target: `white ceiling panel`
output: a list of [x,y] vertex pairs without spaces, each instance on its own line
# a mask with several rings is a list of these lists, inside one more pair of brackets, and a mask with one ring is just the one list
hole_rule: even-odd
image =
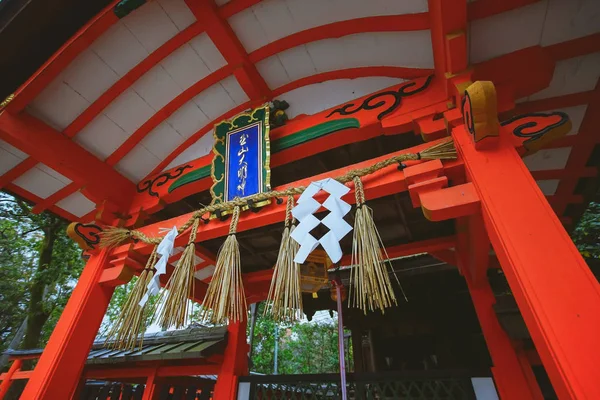
[[192,99],[210,119],[213,120],[219,117],[226,112],[236,106],[235,105],[234,101],[219,82],[203,91],[202,93],[201,93]]
[[287,100],[291,107],[286,111],[290,118],[303,114],[311,115],[346,102],[394,85],[403,81],[397,78],[377,77],[366,77],[351,80],[347,79],[334,80],[302,87],[289,92],[279,97],[282,100]]
[[27,108],[30,113],[61,132],[64,129],[91,104],[83,97],[67,84],[63,82],[61,74],[51,83],[29,104]]
[[223,87],[227,92],[236,105],[239,105],[250,100],[247,95],[242,88],[236,78],[232,75],[225,79],[220,82]]
[[555,68],[552,80],[547,88],[530,96],[529,100],[548,98],[586,91],[594,89],[598,81],[600,74],[600,52],[579,57],[558,61]]
[[162,160],[168,156],[172,151],[184,141],[184,140],[166,121],[160,124],[147,135],[142,140],[138,146],[142,145],[160,160]]
[[470,51],[470,63],[476,63],[484,61],[525,48],[539,44],[544,23],[548,1],[544,0],[530,5],[481,19],[475,20],[470,23],[469,33]]
[[57,206],[70,213],[80,218],[84,216],[94,210],[96,206],[95,203],[90,200],[81,193],[80,192],[76,192],[56,203],[56,207]]
[[161,109],[183,91],[166,70],[159,64],[151,69],[133,84],[132,87],[142,99],[156,111]]
[[548,196],[550,195],[554,195],[556,192],[558,185],[560,181],[557,179],[551,179],[549,180],[541,180],[537,181],[537,183],[541,190],[543,194]]
[[565,148],[547,149],[543,149],[531,155],[522,158],[524,162],[530,171],[547,170],[563,169],[566,164],[572,147],[563,147]]
[[44,199],[71,183],[71,180],[43,164],[40,163],[17,178],[13,183],[39,197]]
[[91,103],[95,101],[119,79],[117,73],[101,59],[98,55],[88,48],[79,55],[73,61],[63,72],[63,81]]
[[600,32],[600,1],[596,0],[549,0],[547,12],[542,35],[541,45],[546,46],[570,40]]
[[181,107],[166,120],[169,125],[179,133],[182,137],[187,139],[189,137],[205,126],[210,120],[194,102],[193,100],[190,100]]
[[265,59],[255,64],[259,74],[263,77],[269,88],[274,89],[284,85],[292,80],[288,75],[279,57],[276,55]]
[[122,21],[126,25],[148,52],[152,52],[177,34],[179,30],[173,21],[161,6],[159,2],[152,1],[146,3],[123,18]]
[[284,67],[288,77],[292,81],[308,76],[314,75],[318,72],[304,44],[277,54],[276,56]]
[[138,145],[114,166],[116,170],[135,183],[139,182],[150,173],[155,166],[159,164],[161,160],[159,159],[142,145]]
[[146,57],[149,53],[142,45],[130,30],[124,24],[121,19],[110,28],[95,41],[92,44],[90,48],[108,65],[121,76],[125,75],[128,72]]
[[212,150],[214,139],[212,130],[203,136],[196,142],[186,149],[173,160],[164,170],[167,170],[209,154]]
[[227,64],[226,61],[207,34],[201,34],[188,41],[189,44],[202,59],[210,71],[213,72],[221,68]]
[[2,175],[10,170],[16,166],[22,161],[28,157],[26,153],[23,152],[6,142],[0,139],[0,175]]
[[111,120],[104,114],[100,114],[80,131],[74,138],[74,140],[101,160],[105,160],[111,154],[130,136],[118,125]]
[[186,4],[184,0],[158,0],[158,2],[163,9],[169,17],[175,24],[179,30],[183,30],[197,20],[193,13]]
[[550,111],[561,111],[567,114],[572,124],[572,127],[570,131],[567,135],[574,135],[578,133],[587,109],[587,105],[582,105],[578,106],[552,110]]
[[129,134],[132,134],[155,113],[155,110],[151,107],[132,89],[128,89],[120,95],[105,109],[104,113],[114,122]]
[[210,265],[195,272],[194,275],[196,279],[200,280],[204,280],[212,276],[213,275],[216,268],[214,265]]
[[210,71],[202,59],[189,44],[184,44],[183,46],[176,50],[160,63],[181,89],[187,89],[195,83],[210,74]]
[[331,0],[327,1],[319,0],[267,0],[259,3],[231,17],[229,21],[247,51],[251,52],[267,44],[300,31],[336,22],[371,16],[394,15],[427,12],[427,0],[398,1],[394,0]]

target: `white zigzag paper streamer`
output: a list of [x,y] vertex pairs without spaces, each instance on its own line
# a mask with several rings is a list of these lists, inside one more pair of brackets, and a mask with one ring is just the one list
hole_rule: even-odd
[[174,243],[176,237],[178,233],[176,225],[165,235],[165,236],[158,246],[157,253],[160,257],[155,266],[156,271],[152,279],[147,286],[147,291],[139,303],[140,308],[144,306],[151,296],[152,296],[160,292],[160,276],[166,273],[167,262],[173,251]]
[[[342,256],[342,250],[338,242],[353,229],[343,218],[350,211],[351,206],[340,198],[350,191],[348,187],[333,179],[328,178],[311,183],[298,199],[297,204],[292,210],[292,214],[299,222],[290,236],[301,246],[293,261],[299,264],[304,263],[309,254],[320,244],[334,263],[338,262]],[[327,226],[330,230],[318,240],[309,232],[320,224]],[[331,212],[321,220],[312,215],[322,206]],[[324,203],[320,203],[313,197],[322,190],[330,194]]]

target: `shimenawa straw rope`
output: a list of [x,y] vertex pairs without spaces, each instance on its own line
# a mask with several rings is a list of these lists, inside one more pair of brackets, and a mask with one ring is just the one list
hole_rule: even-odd
[[[362,177],[373,173],[394,164],[409,161],[441,159],[456,159],[456,152],[453,142],[449,139],[438,143],[418,153],[407,153],[394,156],[376,163],[369,167],[351,170],[335,179],[343,184],[351,181],[356,177]],[[196,220],[208,213],[212,213],[219,211],[231,210],[237,207],[242,207],[247,205],[249,201],[258,202],[274,198],[278,198],[297,195],[301,194],[306,188],[304,187],[294,187],[283,190],[260,193],[240,199],[238,198],[230,201],[212,204],[194,212],[188,221],[178,228],[178,233],[180,234],[187,230]],[[147,244],[159,244],[163,237],[149,237],[139,231],[113,227],[108,227],[103,231],[100,246],[103,247],[115,247],[129,239],[142,241]]]
[[[303,314],[302,303],[302,297],[300,283],[301,278],[299,265],[293,261],[299,248],[298,243],[290,237],[290,233],[294,230],[292,211],[294,204],[294,198],[290,194],[287,198],[285,224],[277,260],[275,265],[271,284],[267,300],[267,304],[271,306],[271,312],[275,321],[286,322],[292,322],[301,318]],[[269,307],[265,307],[265,316]]]

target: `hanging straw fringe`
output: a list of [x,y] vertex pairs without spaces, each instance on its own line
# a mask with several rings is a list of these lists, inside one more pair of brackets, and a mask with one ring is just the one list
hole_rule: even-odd
[[146,305],[142,306],[139,305],[140,301],[146,292],[148,284],[152,278],[154,273],[153,268],[157,260],[157,247],[156,245],[150,256],[144,269],[139,276],[130,293],[125,303],[117,320],[109,332],[107,336],[106,342],[110,348],[122,350],[132,350],[143,345],[143,337],[146,327],[146,318],[149,313],[145,313]]
[[165,287],[166,291],[163,291],[164,300],[161,305],[157,321],[163,330],[173,327],[179,329],[187,326],[189,315],[189,299],[193,297],[195,265],[195,242],[200,219],[195,219],[192,224],[188,243],[185,249]]
[[244,320],[247,308],[246,299],[242,281],[241,264],[238,242],[235,235],[240,213],[240,207],[234,207],[232,218],[230,225],[229,235],[220,249],[217,256],[216,267],[202,306],[201,315],[200,320],[214,324],[222,324],[226,323],[228,319],[235,322]]
[[[368,167],[350,170],[346,174],[333,178],[342,183],[346,183],[352,181],[357,177],[362,177],[373,173],[377,171],[395,164],[410,161],[441,159],[455,159],[457,155],[452,139],[447,139],[436,144],[418,153],[407,153],[396,155],[376,163]],[[201,218],[204,214],[219,211],[232,210],[237,207],[242,207],[247,205],[249,201],[258,202],[270,199],[302,194],[306,188],[304,187],[292,187],[284,190],[265,192],[246,197],[242,199],[236,198],[230,201],[212,204],[196,211],[192,215],[190,219],[178,228],[178,233],[182,233],[190,227],[194,220]],[[140,231],[115,228],[108,228],[102,234],[101,247],[114,247],[129,239],[138,240],[147,244],[159,244],[163,237],[149,237]]]
[[[267,300],[267,304],[271,304],[271,312],[275,320],[281,322],[293,322],[300,319],[303,314],[302,297],[300,283],[300,268],[298,264],[293,261],[299,248],[298,243],[290,237],[290,233],[294,230],[293,221],[293,217],[291,213],[294,204],[294,200],[293,196],[288,196],[286,208],[285,227],[283,233],[277,261],[274,267],[273,276]],[[266,315],[268,307],[265,307],[265,315]]]
[[[363,310],[366,315],[367,309],[371,311],[377,308],[384,314],[385,308],[390,307],[397,302],[389,277],[384,260],[389,258],[383,244],[372,217],[372,209],[365,205],[364,191],[362,183],[359,177],[354,177],[356,206],[351,263],[351,291],[350,295],[352,305]],[[398,280],[401,289],[403,288]]]

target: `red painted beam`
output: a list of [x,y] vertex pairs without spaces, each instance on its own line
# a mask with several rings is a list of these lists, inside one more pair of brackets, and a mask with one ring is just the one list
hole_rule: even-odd
[[[40,203],[44,200],[30,192],[14,184],[10,183],[4,187],[9,191],[22,198],[26,199],[35,203]],[[80,221],[80,219],[74,215],[56,206],[52,206],[47,209],[52,212],[61,217],[69,221]]]
[[315,41],[331,38],[338,38],[348,35],[369,32],[390,32],[424,30],[431,28],[428,13],[417,13],[415,14],[392,15],[368,17],[336,22],[301,31],[290,35],[270,43],[256,50],[249,54],[249,60],[254,63],[262,60],[289,49]]
[[34,158],[28,157],[11,169],[1,176],[0,177],[0,189],[6,186],[30,169],[34,167],[38,163]]
[[39,214],[61,200],[78,191],[80,187],[80,185],[76,183],[72,182],[40,202],[38,202],[32,209],[33,214]]
[[[372,199],[381,197],[407,190],[407,185],[402,172],[397,170],[393,165],[389,167],[378,171],[364,179],[364,185],[366,197]],[[285,204],[278,205],[274,202],[262,208],[260,213],[245,213],[241,216],[238,227],[238,232],[283,221],[285,213]],[[305,186],[313,181],[343,174],[351,169],[367,167],[374,163],[396,155],[420,151],[431,146],[433,142],[396,152],[380,157],[301,180],[275,188],[273,190],[283,190],[289,187]],[[208,240],[228,234],[229,221],[212,220],[209,224],[199,226],[198,238]],[[151,237],[159,236],[159,228],[166,226],[180,226],[190,218],[193,213],[190,213],[143,227],[138,230]],[[456,159],[444,163],[445,173],[450,179],[461,179],[462,171],[462,163]],[[149,253],[151,247],[141,242],[132,245],[134,249]],[[175,244],[177,246],[187,243],[189,231],[177,237]],[[352,190],[344,199],[352,205],[355,201]],[[129,245],[119,247],[118,252],[128,251]]]
[[466,0],[428,0],[431,30],[431,38],[432,42],[436,75],[440,79],[444,79],[447,72],[457,68],[461,70],[460,66],[467,66],[466,40],[462,41],[464,49],[454,45],[450,46],[447,40],[447,35],[451,34],[458,34],[465,35],[467,27],[467,4]]
[[218,9],[213,0],[186,0],[186,3],[198,20],[205,24],[207,33],[228,64],[236,68],[234,74],[238,80],[239,84],[251,100],[261,100],[265,101],[270,99],[271,92],[267,84],[257,70],[254,64],[250,61],[246,52],[243,46],[226,20],[219,14]]
[[544,47],[556,61],[582,56],[600,51],[600,33],[594,34]]
[[14,146],[29,154],[34,158],[67,177],[77,184],[86,186],[86,191],[94,202],[98,203],[107,200],[119,206],[128,207],[135,192],[135,188],[133,184],[119,173],[71,140],[44,123],[25,113],[18,115],[5,112],[0,115],[0,138]]

